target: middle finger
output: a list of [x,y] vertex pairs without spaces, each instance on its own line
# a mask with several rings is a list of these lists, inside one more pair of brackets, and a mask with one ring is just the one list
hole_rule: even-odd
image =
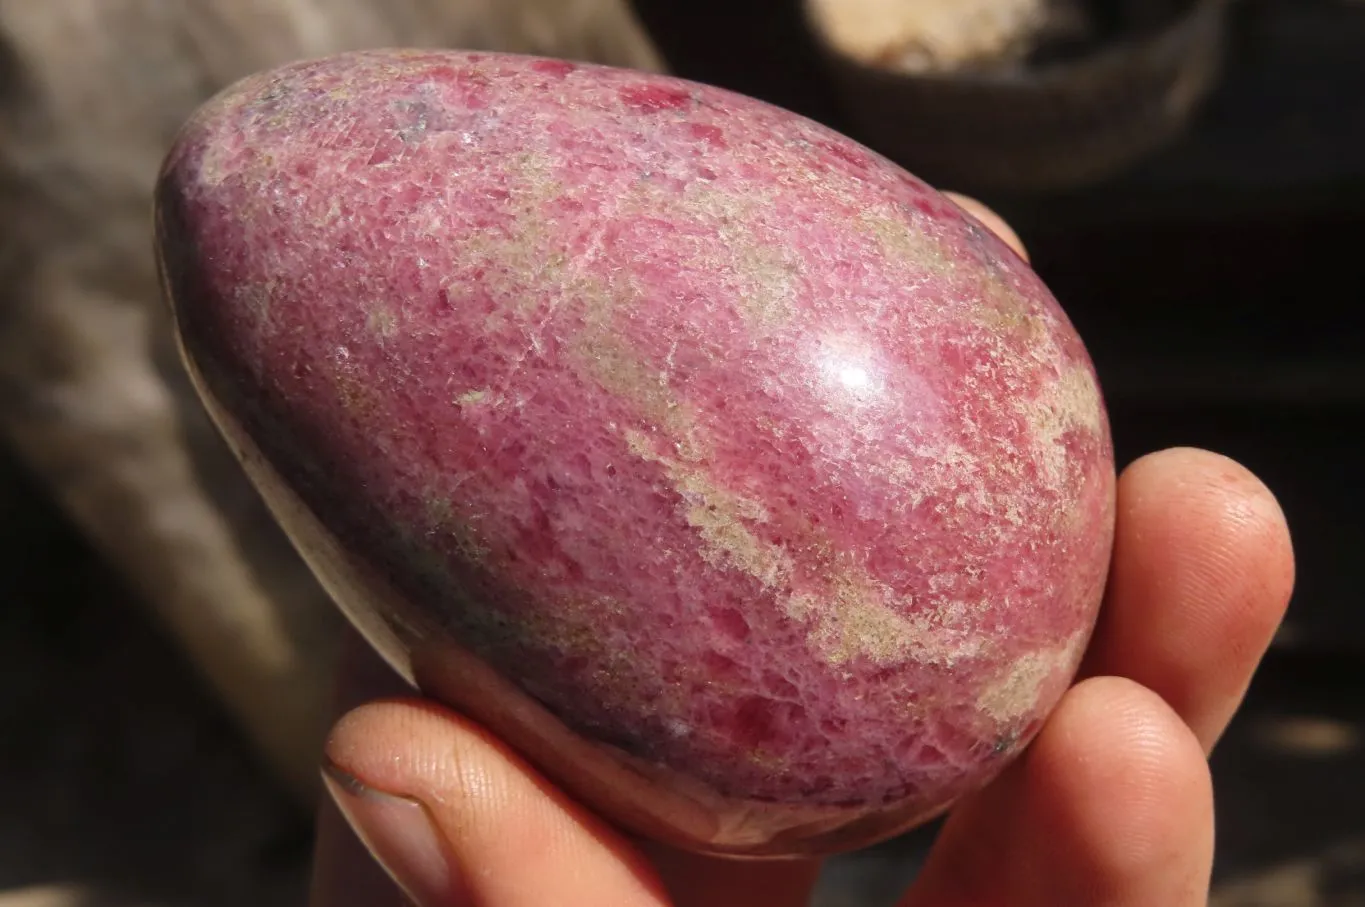
[[1224,457],[1201,450],[1173,449],[1143,457],[1124,471],[1119,483],[1119,512],[1109,589],[1082,676],[1111,675],[1130,678],[1162,696],[1193,730],[1206,750],[1211,750],[1243,698],[1252,675],[1283,616],[1293,585],[1293,558],[1285,519],[1272,493],[1245,468]]

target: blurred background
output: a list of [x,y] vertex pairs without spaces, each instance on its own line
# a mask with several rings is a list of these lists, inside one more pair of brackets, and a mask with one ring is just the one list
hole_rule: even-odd
[[[1230,455],[1256,471],[1281,498],[1295,536],[1300,578],[1290,617],[1230,735],[1213,759],[1220,821],[1215,902],[1220,907],[1360,907],[1365,899],[1365,612],[1354,599],[1365,578],[1365,486],[1356,475],[1361,448],[1355,423],[1365,412],[1365,4],[1357,0],[1239,0],[1230,4],[1152,0],[1068,4],[1044,39],[940,67],[901,48],[844,46],[811,23],[795,0],[636,0],[635,12],[672,72],[755,95],[812,116],[871,145],[937,185],[974,193],[1010,218],[1091,349],[1108,397],[1121,461],[1170,445],[1199,445]],[[127,575],[54,499],[50,480],[27,459],[0,452],[0,907],[75,905],[286,905],[305,900],[311,817],[252,746],[172,632],[149,616]],[[832,864],[819,907],[889,905],[934,833],[929,830]]]

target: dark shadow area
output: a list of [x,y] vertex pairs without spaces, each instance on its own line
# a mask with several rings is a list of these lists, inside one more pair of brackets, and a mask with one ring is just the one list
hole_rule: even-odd
[[[1336,890],[1316,892],[1323,900],[1307,904],[1334,904],[1326,896],[1341,897],[1352,892],[1357,904],[1365,890],[1365,860],[1358,866],[1353,879],[1342,877],[1343,845],[1365,839],[1365,683],[1356,657],[1278,652],[1268,660],[1242,713],[1215,754],[1213,762],[1220,813],[1218,876],[1221,882],[1266,875],[1283,866],[1305,860],[1320,859],[1323,872],[1319,887],[1333,886]],[[1365,858],[1365,850],[1356,845],[1356,853]]]
[[148,624],[117,581],[96,561],[69,526],[7,458],[0,465],[0,719],[0,892],[59,885],[91,891],[93,900],[52,892],[53,904],[99,907],[118,904],[302,905],[311,825],[265,778],[237,734],[177,654]]

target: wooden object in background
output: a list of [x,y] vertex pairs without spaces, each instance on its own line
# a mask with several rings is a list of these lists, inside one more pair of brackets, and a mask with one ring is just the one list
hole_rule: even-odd
[[969,68],[997,68],[1026,55],[1049,18],[1048,0],[809,0],[808,11],[813,27],[826,39],[831,49],[864,65],[900,72],[951,72]]
[[1078,35],[1074,24],[1049,30],[1046,22],[1035,24],[1032,44],[1017,35],[1013,47],[1002,45],[1003,62],[995,67],[969,66],[910,71],[845,53],[837,33],[823,31],[824,5],[853,0],[805,0],[808,21],[840,93],[842,110],[856,136],[930,182],[971,193],[1050,191],[1099,182],[1132,165],[1177,137],[1216,82],[1222,45],[1224,0],[1154,0],[1129,14],[1123,4],[1092,2],[1071,9],[1090,12],[1091,25]]

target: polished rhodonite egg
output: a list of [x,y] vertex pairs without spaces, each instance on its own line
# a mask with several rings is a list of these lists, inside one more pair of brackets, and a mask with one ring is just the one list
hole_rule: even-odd
[[755,855],[813,853],[864,845],[929,818],[990,778],[1026,744],[1072,679],[1095,618],[1110,557],[1115,476],[1105,410],[1083,343],[1036,274],[1000,240],[927,185],[856,143],[808,120],[739,95],[670,78],[550,60],[477,53],[382,51],[303,62],[245,80],[204,106],[178,137],[158,185],[158,239],[164,277],[188,365],[206,404],[284,526],[339,604],[393,664],[424,690],[488,726],[566,790],[628,829],[700,851]]

